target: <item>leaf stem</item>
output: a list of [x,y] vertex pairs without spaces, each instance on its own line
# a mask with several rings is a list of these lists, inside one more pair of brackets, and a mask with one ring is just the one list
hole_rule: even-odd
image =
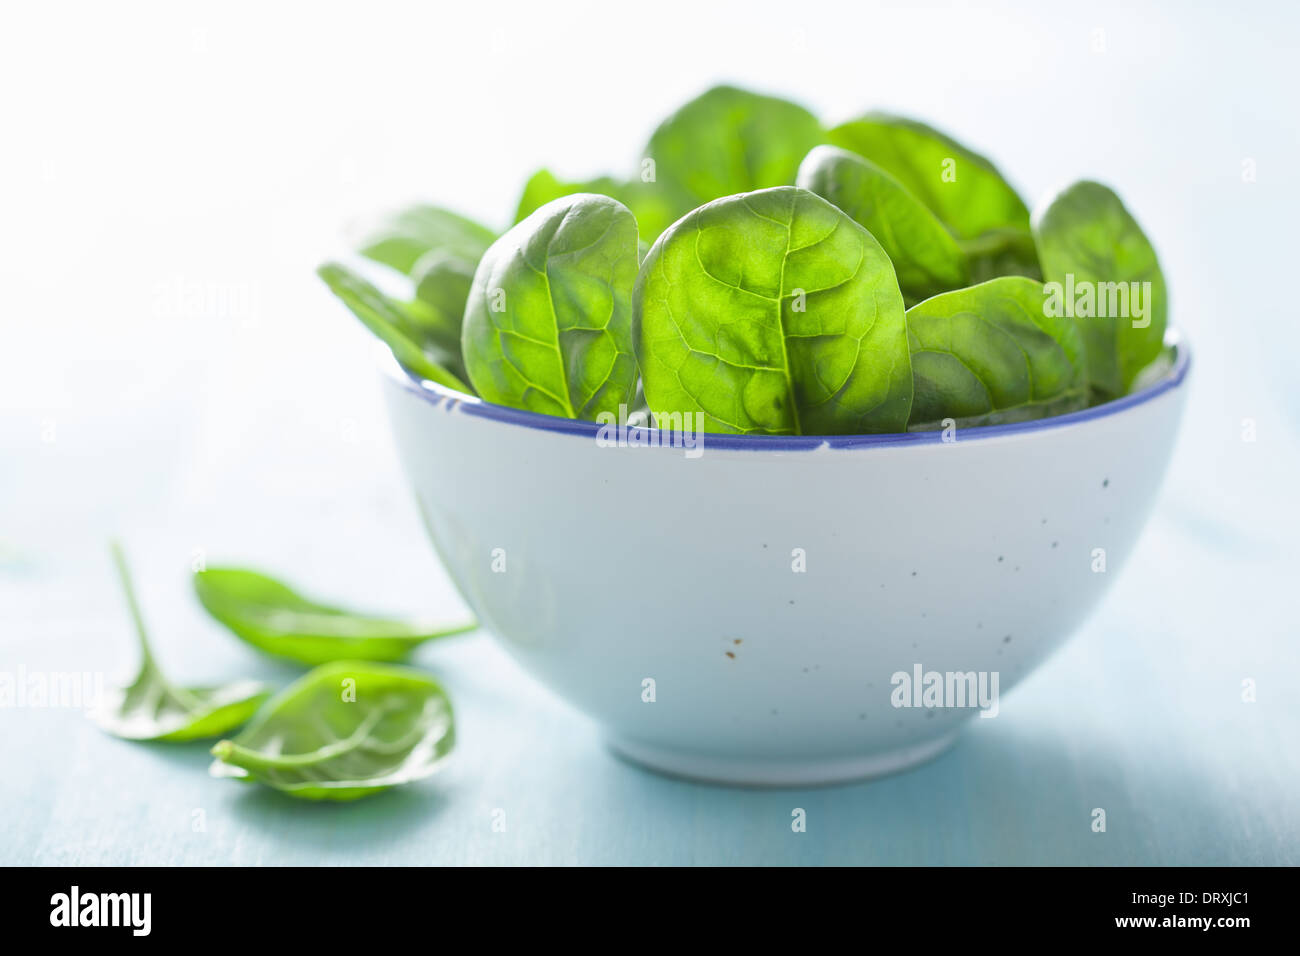
[[136,630],[142,658],[141,679],[146,675],[160,690],[160,695],[184,710],[191,711],[200,706],[200,701],[190,690],[172,685],[167,679],[153,657],[141,611],[136,596],[122,546],[117,539],[110,539],[110,548]]
[[110,541],[110,549],[119,578],[136,630],[144,667],[152,669],[157,673],[157,669],[149,644],[146,629],[134,590],[128,566],[120,541],[115,538]]
[[370,732],[386,712],[382,707],[369,712],[350,735],[343,739],[300,754],[285,754],[269,755],[241,745],[231,740],[221,740],[212,748],[211,753],[224,762],[249,770],[284,770],[312,766],[353,751],[364,744]]

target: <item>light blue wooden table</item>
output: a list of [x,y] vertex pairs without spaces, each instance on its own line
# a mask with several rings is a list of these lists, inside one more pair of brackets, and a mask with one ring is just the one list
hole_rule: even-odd
[[[956,749],[915,771],[861,785],[797,791],[751,791],[703,786],[653,775],[612,757],[591,725],[532,683],[483,633],[421,649],[417,662],[438,673],[453,694],[459,717],[458,753],[445,774],[408,789],[348,805],[313,805],[207,776],[204,745],[137,745],[106,737],[76,709],[0,709],[4,775],[0,793],[0,862],[41,864],[792,863],[965,864],[978,863],[1239,864],[1300,862],[1300,720],[1293,681],[1300,670],[1291,620],[1296,561],[1279,525],[1233,523],[1178,496],[1175,479],[1133,561],[1098,614],[1069,646],[1005,699],[999,719],[973,722]],[[261,660],[204,618],[186,592],[187,545],[211,539],[214,555],[240,556],[220,542],[244,539],[246,554],[275,553],[314,589],[414,607],[454,601],[417,582],[438,577],[400,488],[370,500],[367,511],[309,506],[230,528],[214,517],[196,522],[187,536],[168,526],[138,530],[132,539],[141,594],[164,664],[187,680],[255,674],[283,683],[295,672]],[[0,670],[109,672],[130,665],[130,632],[101,542],[88,540],[58,552],[9,552],[4,566]],[[807,810],[807,832],[791,832],[792,809]],[[1257,703],[1243,703],[1241,681],[1257,681]],[[1092,832],[1092,810],[1107,813],[1107,832]],[[1256,515],[1260,502],[1242,494],[1235,506]],[[319,520],[341,537],[319,543]],[[1250,474],[1267,483],[1257,450]]]

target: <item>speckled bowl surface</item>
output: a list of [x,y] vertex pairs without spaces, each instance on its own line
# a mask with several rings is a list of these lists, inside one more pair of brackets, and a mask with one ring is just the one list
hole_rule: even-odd
[[[648,428],[612,434],[601,426],[490,405],[412,378],[386,356],[382,378],[400,452],[436,550],[480,620],[536,679],[601,724],[615,750],[659,770],[708,780],[765,785],[825,783],[889,772],[933,756],[977,713],[996,714],[996,699],[958,705],[952,690],[964,680],[1004,694],[1065,640],[1094,608],[1134,547],[1167,467],[1185,399],[1190,353],[1179,343],[1172,365],[1158,380],[1113,403],[1046,420],[944,433],[832,437],[748,437],[705,434],[698,449],[659,445]],[[920,686],[944,677],[948,695],[926,698]]]

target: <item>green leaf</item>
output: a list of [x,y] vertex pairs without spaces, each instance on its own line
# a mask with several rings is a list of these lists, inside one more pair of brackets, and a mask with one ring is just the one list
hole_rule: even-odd
[[634,297],[636,345],[649,406],[657,415],[703,412],[709,431],[778,434],[831,434],[903,431],[907,423],[912,387],[902,296],[889,257],[869,232],[831,204],[804,189],[779,187],[721,199],[695,210],[660,237],[645,260]]
[[1071,412],[1087,406],[1089,392],[1084,347],[1078,331],[1069,319],[1044,314],[1045,292],[1041,282],[1021,277],[1003,277],[966,289],[940,294],[909,309],[906,317],[915,390],[909,426],[911,432],[944,428],[946,418],[966,427],[1026,421]]
[[[371,229],[359,248],[360,253],[409,275],[415,287],[415,301],[406,304],[390,300],[381,314],[375,314],[373,286],[364,293],[372,302],[357,313],[365,323],[382,322],[390,345],[411,355],[408,347],[392,342],[394,328],[408,339],[438,367],[462,380],[466,377],[461,356],[460,329],[472,274],[481,256],[497,235],[492,230],[440,207],[423,205],[410,207],[383,219]],[[428,367],[420,368],[404,361],[408,368],[449,387],[469,390],[436,378]],[[349,283],[356,283],[357,277],[349,276]]]
[[702,203],[725,196],[794,183],[799,164],[808,151],[822,141],[826,133],[816,117],[796,103],[728,86],[720,86],[710,89],[672,114],[653,132],[645,154],[654,161],[655,178],[667,198],[678,203],[679,217]]
[[276,579],[252,570],[229,568],[209,568],[194,575],[195,594],[210,614],[246,642],[269,654],[313,665],[343,659],[385,661],[400,660],[425,641],[470,631],[478,625],[472,620],[448,624],[417,623],[359,614],[308,599]]
[[441,363],[427,355],[416,342],[417,322],[407,308],[346,267],[336,263],[327,263],[317,268],[317,273],[330,289],[372,333],[389,346],[398,362],[412,373],[451,389],[472,394],[472,390],[447,367],[456,364],[456,357],[452,353],[443,354]]
[[[1140,371],[1160,354],[1167,322],[1168,302],[1166,283],[1153,246],[1117,195],[1104,184],[1078,181],[1055,197],[1039,218],[1036,234],[1047,281],[1059,284],[1061,306],[1078,323],[1086,346],[1091,384],[1104,400],[1124,395]],[[1140,303],[1143,316],[1134,305]]]
[[518,223],[540,207],[556,199],[580,193],[593,193],[618,198],[626,184],[622,181],[609,176],[604,176],[584,181],[562,181],[547,169],[541,169],[528,180],[518,204],[514,222]]
[[238,736],[215,744],[211,775],[258,782],[302,799],[351,800],[426,777],[434,772],[455,743],[451,705],[442,687],[425,675],[412,669],[344,660],[317,667],[271,699]]
[[614,196],[632,211],[636,219],[640,236],[645,242],[651,242],[694,205],[674,199],[669,192],[654,182],[643,182],[639,180],[632,180],[624,183],[621,191]]
[[638,373],[631,343],[631,295],[638,267],[637,225],[629,209],[611,198],[590,194],[578,194],[551,201],[517,224],[490,247],[476,271],[464,322],[464,358],[471,381],[485,401],[567,418],[594,419],[600,412],[616,412],[634,393]]
[[497,236],[493,231],[467,218],[439,207],[428,205],[415,205],[383,217],[368,229],[358,248],[360,254],[409,275],[416,263],[431,250],[440,250],[472,263],[477,261]]
[[912,120],[877,112],[835,127],[827,134],[830,142],[865,157],[893,176],[925,205],[953,232],[970,262],[971,274],[976,280],[1011,274],[1042,278],[1032,239],[1028,207],[990,161],[934,129]]
[[637,179],[627,180],[604,176],[589,180],[572,182],[560,180],[548,170],[542,169],[533,175],[526,184],[517,208],[515,223],[520,222],[537,209],[555,199],[581,193],[594,193],[608,196],[624,204],[634,213],[642,239],[654,238],[692,205],[684,197],[667,198],[667,191],[653,182],[643,182]]
[[406,307],[414,339],[426,354],[432,356],[460,379],[467,378],[462,356],[462,327],[464,314],[477,262],[470,262],[443,250],[433,250],[420,259],[411,273],[415,287],[415,300]]
[[139,673],[131,683],[107,695],[95,715],[101,726],[113,735],[134,740],[186,741],[222,735],[245,723],[269,695],[265,686],[254,681],[240,681],[216,687],[175,687],[165,678],[154,659],[122,549],[116,541],[110,547],[136,630],[142,659]]
[[882,113],[872,113],[829,130],[830,142],[867,158],[894,176],[915,196],[927,205],[961,239],[973,239],[995,230],[1007,228],[1029,231],[1029,214],[1025,204],[988,159],[960,145],[946,135],[922,123]]
[[915,302],[944,291],[967,286],[969,277],[966,257],[943,223],[896,179],[876,165],[854,153],[836,147],[823,145],[813,149],[803,161],[798,174],[798,185],[821,196],[842,210],[871,233],[887,252],[894,266],[905,299]]
[[1007,228],[990,231],[977,239],[957,241],[968,262],[973,283],[978,283],[1002,276],[1019,276],[1039,280],[1043,278],[1033,234],[1018,228]]
[[801,158],[825,136],[818,119],[798,104],[728,86],[717,86],[698,96],[662,122],[649,139],[638,175],[627,179],[605,176],[583,181],[563,181],[544,168],[533,175],[526,185],[516,212],[516,223],[551,200],[579,193],[603,194],[617,200],[634,212],[641,236],[650,241],[693,208],[715,198],[772,186],[793,184]]

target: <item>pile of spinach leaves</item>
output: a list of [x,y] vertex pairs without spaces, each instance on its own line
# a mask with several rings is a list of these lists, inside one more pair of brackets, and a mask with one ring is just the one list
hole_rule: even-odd
[[[359,253],[408,277],[410,294],[393,298],[344,265],[329,262],[318,270],[331,289],[413,374],[490,402],[567,418],[592,419],[644,402],[651,414],[702,413],[706,431],[759,434],[863,434],[1015,422],[1062,414],[1120,397],[1162,352],[1167,313],[1167,289],[1152,245],[1114,192],[1095,182],[1078,182],[1056,195],[1037,219],[992,162],[921,122],[875,112],[830,128],[796,103],[726,86],[709,90],[663,121],[649,138],[637,174],[569,183],[544,168],[527,180],[513,226],[502,234],[436,206],[416,206],[380,221],[360,244]],[[1142,321],[1101,307],[1103,297],[1141,286],[1146,292]],[[1087,310],[1051,308],[1053,285],[1099,289]]]

